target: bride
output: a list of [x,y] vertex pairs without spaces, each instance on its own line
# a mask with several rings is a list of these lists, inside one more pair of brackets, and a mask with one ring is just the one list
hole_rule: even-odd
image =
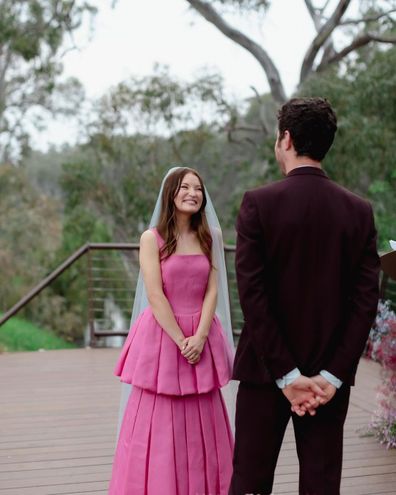
[[140,242],[140,263],[141,271],[135,297],[131,328],[116,366],[116,373],[124,383],[131,384],[132,389],[126,405],[114,460],[109,495],[227,495],[232,471],[233,439],[221,389],[229,382],[232,368],[233,348],[227,285],[221,232],[214,209],[200,176],[194,169],[179,167],[170,170],[164,179],[150,225],[150,229],[142,234]]

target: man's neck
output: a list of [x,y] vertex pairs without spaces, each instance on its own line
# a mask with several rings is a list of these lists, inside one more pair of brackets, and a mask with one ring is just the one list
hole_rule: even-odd
[[285,173],[286,175],[292,171],[293,170],[302,167],[311,167],[321,169],[321,162],[313,160],[313,159],[306,157],[299,157],[285,164]]

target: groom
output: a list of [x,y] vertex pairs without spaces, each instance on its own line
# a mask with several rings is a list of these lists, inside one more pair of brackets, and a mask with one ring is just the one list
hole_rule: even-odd
[[236,268],[240,301],[244,316],[244,326],[236,354],[233,377],[240,381],[237,399],[234,468],[230,490],[230,495],[271,494],[278,455],[288,421],[292,417],[300,468],[299,495],[339,495],[342,461],[343,426],[347,412],[350,389],[377,308],[379,260],[376,249],[376,234],[371,207],[369,203],[330,180],[321,167],[321,162],[332,145],[337,127],[336,116],[328,102],[321,98],[290,99],[279,111],[275,155],[285,179],[245,193],[237,222]]

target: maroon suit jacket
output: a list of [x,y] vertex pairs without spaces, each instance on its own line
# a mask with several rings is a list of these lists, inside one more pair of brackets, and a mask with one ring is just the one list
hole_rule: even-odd
[[298,367],[303,374],[311,376],[325,369],[346,383],[352,384],[358,363],[376,313],[378,298],[379,259],[376,248],[376,233],[371,206],[368,202],[331,181],[320,168],[302,167],[290,172],[285,179],[245,193],[237,221],[236,267],[239,295],[244,318],[244,325],[236,353],[233,378],[257,384],[272,382]]

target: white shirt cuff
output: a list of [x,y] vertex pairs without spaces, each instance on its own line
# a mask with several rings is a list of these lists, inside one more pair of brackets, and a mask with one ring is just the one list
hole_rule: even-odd
[[301,373],[298,368],[295,368],[281,378],[276,380],[276,385],[281,389],[285,388],[286,386],[290,384],[301,375]]
[[323,371],[320,371],[320,375],[333,385],[338,389],[342,386],[343,382],[329,372],[325,370],[321,370]]

